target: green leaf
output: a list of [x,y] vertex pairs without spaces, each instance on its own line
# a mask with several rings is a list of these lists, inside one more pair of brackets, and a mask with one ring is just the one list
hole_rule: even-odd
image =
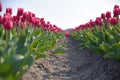
[[30,46],[33,48],[36,48],[39,42],[37,41],[39,40],[34,40],[31,44]]
[[104,58],[106,58],[116,60],[120,60],[120,52],[108,52],[110,53],[106,53],[104,56]]
[[4,61],[0,64],[1,71],[0,69],[0,78],[2,78],[4,80],[13,80],[20,79],[21,76],[17,76],[20,75],[18,74],[23,75],[23,70],[24,72],[27,71],[23,68],[26,66],[30,67],[31,66],[33,62],[33,58],[30,56],[25,56],[27,57],[17,54],[15,55],[11,55],[7,57],[4,57]]
[[95,53],[100,54],[98,55],[103,55],[103,53],[98,46],[96,46],[93,44],[89,43],[87,47],[87,48]]
[[35,53],[36,56],[35,59],[41,58],[45,58],[49,56],[48,55],[43,53]]
[[102,42],[102,44],[99,44],[99,46],[102,51],[107,52],[109,51],[108,47],[110,47],[106,44],[108,43]]
[[53,50],[53,54],[64,54],[65,53],[65,49],[61,47],[57,48],[54,52]]
[[118,51],[116,50],[120,49],[120,42],[114,44],[110,47],[110,51]]
[[23,35],[18,36],[20,37],[17,43],[16,53],[19,54],[24,54],[28,51],[28,47],[26,46],[25,45],[26,39],[26,35],[23,34]]

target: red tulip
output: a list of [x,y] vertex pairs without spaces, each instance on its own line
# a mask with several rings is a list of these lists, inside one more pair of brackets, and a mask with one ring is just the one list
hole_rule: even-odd
[[5,21],[3,25],[6,30],[11,30],[13,27],[13,22],[11,21]]
[[21,18],[21,22],[25,22],[25,18],[22,16]]
[[90,28],[92,26],[88,23],[86,23],[85,26],[85,28]]
[[16,24],[18,22],[17,17],[18,16],[13,16],[13,24]]
[[12,16],[8,13],[4,14],[4,15],[2,19],[2,23],[6,22],[7,21],[12,21]]
[[66,31],[65,35],[67,38],[71,35],[67,32]]
[[29,19],[36,16],[35,15],[35,14],[29,11],[28,12],[28,17]]
[[47,23],[48,24],[50,24],[49,20]]
[[32,16],[35,17],[35,15],[36,14],[32,13]]
[[118,17],[120,14],[119,10],[120,10],[119,8],[115,8],[113,11],[114,17]]
[[97,17],[95,21],[95,24],[101,26],[102,26],[103,23],[100,17]]
[[115,5],[114,8],[114,9],[119,8],[119,5]]
[[24,12],[23,15],[24,19],[28,19],[28,12]]
[[117,23],[117,18],[115,17],[111,18],[109,18],[109,21],[111,25],[116,25]]
[[2,2],[0,2],[0,12],[2,12]]
[[107,11],[106,13],[106,17],[107,19],[111,18],[111,12]]
[[94,27],[95,25],[95,21],[91,20],[90,21],[89,23],[91,27]]
[[23,15],[23,14],[24,9],[23,8],[19,8],[18,7],[17,16],[19,16]]
[[102,20],[103,18],[104,20],[106,16],[103,12],[101,15]]
[[6,8],[6,13],[10,13],[8,14],[12,15],[12,8]]

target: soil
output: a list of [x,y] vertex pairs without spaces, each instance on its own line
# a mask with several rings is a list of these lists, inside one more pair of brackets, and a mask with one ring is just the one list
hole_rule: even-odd
[[64,54],[60,54],[54,55],[56,54],[52,54],[52,50],[48,51],[49,57],[45,58],[42,58],[35,61],[33,65],[29,70],[22,78],[22,80],[120,80],[120,61],[116,61],[107,59],[105,59],[102,57],[87,50],[80,49],[79,45],[78,47],[79,42],[74,40],[70,38],[64,39],[63,39],[62,43],[66,43],[67,41],[66,52]]

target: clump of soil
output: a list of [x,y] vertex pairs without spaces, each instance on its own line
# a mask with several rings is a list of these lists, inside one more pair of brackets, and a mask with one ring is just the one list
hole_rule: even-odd
[[48,51],[49,57],[47,58],[42,58],[35,61],[33,65],[29,70],[22,78],[22,80],[120,80],[120,62],[118,61],[116,61],[105,59],[98,55],[94,54],[91,52],[87,50],[81,50],[79,46],[77,45],[80,43],[70,38],[66,39],[63,39],[63,43],[67,42],[68,43],[66,47],[66,52],[63,54],[56,54],[58,55],[52,54],[52,50],[50,51]]

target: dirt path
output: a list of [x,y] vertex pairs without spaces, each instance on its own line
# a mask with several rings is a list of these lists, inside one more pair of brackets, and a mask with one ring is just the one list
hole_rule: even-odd
[[68,42],[68,45],[66,47],[66,53],[61,55],[57,55],[49,54],[49,57],[45,59],[41,59],[37,60],[34,64],[30,69],[28,73],[22,77],[22,80],[120,80],[120,61],[114,61],[105,59],[100,56],[94,54],[89,51],[85,50],[81,50],[78,46],[78,42],[73,40],[69,38],[67,39],[66,39],[62,42]]

